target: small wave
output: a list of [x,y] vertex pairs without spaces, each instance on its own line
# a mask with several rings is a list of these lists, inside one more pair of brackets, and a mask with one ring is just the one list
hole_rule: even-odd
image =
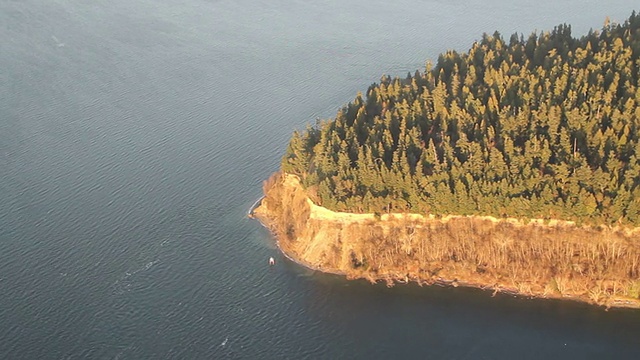
[[112,286],[114,289],[114,293],[119,294],[119,295],[124,293],[130,291],[135,280],[135,275],[143,271],[147,271],[152,267],[160,261],[158,260],[154,260],[149,262],[148,262],[142,267],[140,267],[135,270],[131,271],[127,271],[119,278],[114,282]]
[[254,211],[259,205],[264,198],[264,196],[262,196],[254,202],[247,212],[247,217],[251,217],[252,216]]

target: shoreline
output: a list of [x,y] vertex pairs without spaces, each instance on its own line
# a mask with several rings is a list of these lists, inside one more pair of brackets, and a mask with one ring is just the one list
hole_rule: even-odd
[[268,222],[268,219],[255,214],[254,210],[258,208],[265,196],[263,196],[257,200],[247,213],[247,217],[250,219],[255,220],[262,226],[268,230],[274,238],[277,249],[279,250],[281,254],[291,261],[301,266],[314,271],[319,271],[325,273],[343,276],[346,276],[346,274],[342,272],[336,271],[326,271],[322,269],[295,257],[291,254],[284,250],[279,237],[277,233],[273,228]]
[[278,235],[268,223],[268,219],[264,219],[255,215],[254,210],[260,206],[260,202],[264,199],[264,196],[257,201],[247,214],[249,218],[257,221],[271,233],[274,238],[277,248],[284,257],[296,264],[310,270],[333,275],[341,276],[348,280],[366,280],[372,284],[376,284],[382,281],[386,282],[387,287],[392,287],[398,284],[405,284],[414,283],[421,287],[423,286],[460,287],[474,288],[486,292],[492,292],[492,298],[497,294],[503,294],[512,296],[523,299],[536,300],[557,300],[579,302],[602,307],[608,310],[609,308],[632,309],[640,309],[640,303],[627,302],[616,302],[612,304],[601,304],[593,303],[579,297],[571,296],[552,296],[541,294],[530,294],[519,292],[516,288],[505,287],[498,284],[482,284],[462,281],[455,279],[446,279],[442,278],[432,279],[404,279],[389,277],[382,277],[350,276],[344,272],[336,269],[325,269],[311,264],[286,251],[282,245]]
[[[268,196],[263,196],[254,203],[247,213],[248,217],[256,220],[270,231],[275,238],[276,246],[285,257],[297,264],[311,270],[342,276],[348,280],[364,279],[372,283],[385,282],[389,286],[414,282],[420,286],[427,285],[435,285],[447,287],[468,287],[493,292],[494,296],[500,293],[527,299],[546,299],[567,300],[597,305],[606,308],[640,308],[640,299],[613,294],[592,298],[590,293],[580,293],[574,290],[554,292],[542,286],[539,280],[534,278],[516,280],[499,275],[481,276],[447,263],[438,265],[446,271],[443,277],[436,273],[397,266],[386,267],[379,265],[372,267],[345,267],[344,262],[338,263],[327,259],[324,253],[320,257],[316,254],[323,251],[324,246],[334,246],[336,232],[329,232],[326,228],[311,230],[306,228],[322,226],[344,229],[354,224],[363,227],[392,226],[388,224],[400,218],[393,214],[378,222],[371,222],[372,214],[336,213],[313,203],[307,196],[303,200],[308,204],[309,212],[301,233],[287,239],[278,231],[277,216],[265,203]],[[488,221],[492,223],[507,223],[514,227],[524,227],[544,229],[554,229],[579,228],[574,224],[559,222],[542,224],[537,222],[526,224],[513,222],[495,218],[479,217],[476,221]],[[413,226],[430,226],[445,225],[450,221],[474,221],[473,217],[457,216],[436,217],[413,214],[409,217],[422,224]],[[287,175],[281,186],[290,186],[296,191],[302,190],[295,176]],[[634,235],[639,228],[623,231],[629,235]],[[341,232],[336,237],[341,238]],[[611,231],[623,230],[619,228]]]
[[260,206],[260,204],[265,197],[264,195],[263,195],[254,202],[248,210],[246,216],[251,219],[254,219],[254,212],[256,208]]

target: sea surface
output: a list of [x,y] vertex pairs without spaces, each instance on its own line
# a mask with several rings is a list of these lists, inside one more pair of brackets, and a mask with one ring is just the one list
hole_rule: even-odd
[[[261,196],[261,182],[277,169],[291,132],[334,115],[339,108],[385,74],[404,77],[448,49],[464,51],[485,33],[528,34],[568,22],[577,36],[602,27],[606,17],[621,23],[632,13],[635,1],[368,0],[335,1],[271,0],[0,0],[0,359],[636,359],[640,358],[640,311],[608,310],[576,303],[522,299],[475,290],[403,285],[392,288],[310,271],[286,260],[276,249],[273,237],[259,223],[246,218],[248,209]],[[269,257],[276,258],[276,266],[268,266]]]

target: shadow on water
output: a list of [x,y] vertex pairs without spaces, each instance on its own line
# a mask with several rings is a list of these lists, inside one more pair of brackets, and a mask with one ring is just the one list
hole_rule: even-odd
[[344,345],[368,344],[367,356],[378,358],[401,356],[413,357],[419,354],[441,358],[494,358],[498,357],[541,358],[573,357],[590,358],[627,358],[640,352],[640,311],[629,309],[609,309],[571,301],[521,298],[503,294],[493,296],[492,292],[473,288],[457,288],[437,286],[420,286],[414,283],[397,285],[390,288],[381,283],[372,284],[364,280],[347,280],[343,277],[310,270],[288,260],[283,260],[287,271],[296,277],[297,288],[304,282],[303,299],[312,319],[331,331],[341,333],[353,343]]

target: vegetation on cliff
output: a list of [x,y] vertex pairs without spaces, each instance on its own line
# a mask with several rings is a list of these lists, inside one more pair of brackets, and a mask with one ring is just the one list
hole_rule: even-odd
[[610,306],[625,306],[640,307],[640,244],[637,231],[606,227],[596,228],[580,226],[566,222],[541,223],[476,216],[437,216],[401,213],[391,214],[359,214],[330,211],[313,203],[295,175],[276,173],[264,185],[265,196],[260,205],[253,213],[277,235],[279,246],[286,255],[311,268],[342,274],[350,278],[364,278],[372,281],[433,283],[473,286],[528,296],[568,298]]
[[601,31],[592,31],[580,38],[572,38],[570,25],[560,25],[550,32],[534,33],[527,37],[512,35],[507,42],[499,33],[484,36],[465,53],[450,51],[439,56],[435,66],[427,65],[426,72],[393,79],[385,77],[339,111],[333,120],[321,122],[293,135],[282,163],[282,171],[299,175],[314,200],[332,210],[375,213],[406,212],[430,214],[490,215],[500,217],[561,219],[595,225],[617,223],[640,227],[640,144],[638,131],[640,126],[640,16],[634,12],[623,24],[605,24]]

